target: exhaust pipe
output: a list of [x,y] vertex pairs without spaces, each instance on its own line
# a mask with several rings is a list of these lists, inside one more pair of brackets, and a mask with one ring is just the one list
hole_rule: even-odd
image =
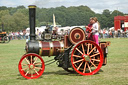
[[2,31],[6,31],[4,29],[4,23],[2,23]]
[[35,5],[31,5],[27,7],[29,7],[29,18],[30,32],[30,36],[29,34],[30,38],[30,41],[32,41],[36,40],[35,27],[35,17],[36,13],[35,15],[36,7]]

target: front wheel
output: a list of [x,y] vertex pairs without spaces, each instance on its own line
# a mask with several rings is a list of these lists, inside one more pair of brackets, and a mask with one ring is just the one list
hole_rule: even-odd
[[10,40],[8,36],[4,36],[3,39],[3,43],[8,43]]
[[19,71],[22,76],[27,79],[34,79],[38,78],[43,74],[45,67],[45,65],[43,60],[39,55],[32,53],[27,54],[23,55],[19,62],[18,69],[19,67]]
[[82,75],[92,75],[98,72],[100,69],[103,63],[103,54],[101,49],[95,42],[87,40],[79,42],[75,45],[74,46],[71,50],[70,55],[70,57],[72,59],[70,59],[73,69],[78,73]]

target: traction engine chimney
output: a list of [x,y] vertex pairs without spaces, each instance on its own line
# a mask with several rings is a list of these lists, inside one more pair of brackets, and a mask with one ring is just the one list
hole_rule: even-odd
[[4,23],[2,23],[2,31],[6,31],[4,29]]
[[32,41],[36,39],[35,28],[35,16],[36,6],[35,5],[31,5],[27,7],[29,7],[29,18],[30,32],[30,41]]

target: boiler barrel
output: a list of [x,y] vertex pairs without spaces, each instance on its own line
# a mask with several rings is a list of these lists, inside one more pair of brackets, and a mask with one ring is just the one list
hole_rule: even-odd
[[49,42],[39,41],[39,55],[44,56],[55,56],[59,54],[64,52],[64,43],[59,41],[55,41]]
[[59,54],[64,52],[64,43],[61,41],[53,41],[49,42],[43,41],[37,41],[33,42],[28,42],[26,45],[26,52],[29,53],[34,53],[38,54],[42,56],[55,56]]

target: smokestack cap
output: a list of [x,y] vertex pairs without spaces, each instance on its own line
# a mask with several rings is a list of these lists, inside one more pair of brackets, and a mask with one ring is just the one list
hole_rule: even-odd
[[36,8],[36,6],[34,5],[29,5],[28,8]]

